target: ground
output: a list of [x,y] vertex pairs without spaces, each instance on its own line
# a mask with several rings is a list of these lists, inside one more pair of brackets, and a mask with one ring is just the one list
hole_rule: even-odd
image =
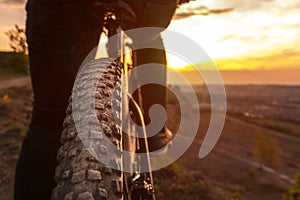
[[16,165],[16,163],[20,150],[21,142],[25,135],[27,127],[29,122],[31,111],[32,94],[30,86],[24,86],[22,87],[14,87],[0,90],[0,178],[0,199],[6,200],[12,199],[13,191],[14,170]]
[[[277,129],[273,127],[267,126],[259,120],[261,118],[252,118],[258,121],[247,120],[238,113],[246,113],[241,103],[237,104],[238,106],[231,108],[236,103],[232,99],[238,99],[234,94],[232,87],[228,95],[230,111],[227,116],[223,132],[215,148],[208,156],[203,159],[198,159],[198,153],[208,126],[210,121],[210,113],[209,109],[205,109],[201,110],[201,116],[200,127],[195,140],[189,149],[183,156],[170,166],[154,173],[158,199],[241,199],[250,200],[254,199],[273,200],[281,199],[283,193],[286,193],[292,185],[294,176],[300,163],[300,151],[299,147],[300,139],[296,134],[299,126],[298,122],[286,120],[285,121],[293,132],[284,132],[283,129]],[[31,87],[27,86],[20,86],[22,87],[4,88],[0,90],[0,200],[12,199],[13,193],[13,183],[14,171],[17,159],[20,149],[21,142],[24,137],[30,117],[32,97]],[[169,122],[169,127],[173,130],[178,129],[179,116],[178,111],[178,107],[173,101],[169,101],[168,108]],[[261,148],[269,152],[267,157],[260,157],[255,154],[253,150],[260,151]],[[263,119],[274,120],[273,115],[265,115]],[[270,144],[275,145],[279,152],[269,148]],[[245,87],[236,89],[235,93],[242,94],[237,91],[244,91]],[[264,138],[267,134],[269,140],[259,139],[260,133]],[[251,105],[258,103],[253,99]],[[239,109],[240,112],[234,112]]]

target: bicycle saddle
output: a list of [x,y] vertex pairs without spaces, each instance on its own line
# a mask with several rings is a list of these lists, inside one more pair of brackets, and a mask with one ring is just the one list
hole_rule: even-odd
[[131,24],[136,22],[137,18],[135,13],[131,6],[126,2],[122,0],[97,0],[94,2],[93,11],[93,15],[96,17],[100,17],[102,20],[105,15],[105,13],[113,13],[116,17],[121,23],[122,24]]

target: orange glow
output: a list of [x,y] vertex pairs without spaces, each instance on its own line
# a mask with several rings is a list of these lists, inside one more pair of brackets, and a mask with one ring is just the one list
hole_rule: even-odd
[[276,52],[276,51],[272,54],[270,53],[265,55],[249,56],[243,56],[235,58],[224,58],[214,59],[214,61],[220,70],[241,70],[243,69],[248,70],[269,69],[284,69],[282,68],[289,69],[295,69],[299,68],[300,58],[299,54],[296,52],[290,51],[292,52]]

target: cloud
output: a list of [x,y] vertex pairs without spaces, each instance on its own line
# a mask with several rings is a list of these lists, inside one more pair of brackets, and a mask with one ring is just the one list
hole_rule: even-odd
[[183,9],[179,9],[178,13],[177,11],[174,17],[175,20],[184,19],[192,16],[199,15],[204,15],[217,14],[221,14],[225,13],[230,12],[234,9],[232,8],[227,8],[209,9],[208,7],[201,5],[197,5],[199,6],[191,7],[187,7]]
[[200,4],[205,6],[210,9],[227,8],[234,8],[234,11],[243,13],[252,12],[262,11],[268,13],[274,13],[283,14],[287,12],[289,12],[300,11],[300,1],[294,0],[283,0],[285,1],[279,0],[217,0],[213,1],[209,0],[196,0],[196,1],[189,3],[191,4],[185,5],[180,7],[179,12],[185,11],[187,9],[197,9],[197,8]]
[[253,1],[245,0],[232,0],[234,3],[236,10],[242,12],[254,12],[261,11],[267,13],[276,13],[279,15],[286,14],[284,13],[298,11],[300,10],[300,2],[295,0],[283,0],[285,1],[279,0],[251,0]]

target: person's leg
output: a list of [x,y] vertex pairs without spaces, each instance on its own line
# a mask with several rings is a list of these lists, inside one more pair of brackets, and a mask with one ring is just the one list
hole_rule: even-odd
[[[144,119],[146,124],[150,123],[149,112],[150,107],[155,104],[161,104],[165,109],[166,93],[166,89],[164,86],[157,84],[147,84],[142,87],[141,90],[142,99],[144,115]],[[137,66],[145,64],[154,63],[164,65],[166,65],[166,54],[165,50],[161,49],[152,49],[148,48],[146,49],[141,49],[136,51],[137,61]],[[151,81],[158,83],[166,83],[166,68],[153,68],[152,69],[150,65],[147,70],[147,74],[152,76]],[[161,43],[159,46],[163,47],[162,39],[159,35],[153,42]],[[142,78],[142,75],[138,75],[139,78]]]
[[[177,0],[145,0],[144,4],[136,5],[136,4],[132,6],[137,10],[137,6],[144,6],[142,13],[138,12],[140,16],[138,24],[139,27],[151,27],[166,28],[169,24],[176,9],[177,5]],[[149,32],[146,34],[140,35],[133,39],[134,43],[155,43],[155,46],[159,47],[159,49],[154,49],[150,48],[142,49],[136,51],[137,59],[137,66],[151,63],[155,63],[167,66],[166,53],[161,36],[159,32],[153,30],[153,34],[149,34]],[[144,119],[146,124],[149,124],[151,120],[149,116],[149,110],[151,106],[155,104],[159,104],[166,109],[166,87],[162,86],[158,84],[149,84],[141,87],[142,105],[142,109],[144,113]],[[168,143],[172,136],[170,132],[164,127],[159,133],[152,137],[148,138],[149,145],[150,151],[158,150],[159,149]],[[166,68],[151,68],[151,66],[147,70],[147,74],[152,77],[153,82],[160,83],[166,83]],[[137,93],[133,96],[137,99]],[[150,38],[145,38],[144,35],[146,35]]]
[[27,7],[27,33],[29,48],[30,67],[34,96],[32,119],[27,135],[23,142],[20,156],[17,164],[15,180],[15,200],[50,199],[52,189],[54,186],[54,171],[57,164],[56,157],[57,151],[60,144],[59,140],[68,99],[71,93],[73,84],[78,68],[89,51],[97,45],[99,34],[99,28],[95,28],[95,24],[87,22],[80,11],[84,11],[84,7],[73,3],[67,3],[59,5],[45,4],[46,0],[42,1],[37,1],[29,0]]
[[[135,10],[139,10],[138,15],[139,19],[138,23],[138,27],[157,27],[162,29],[162,30],[168,26],[176,9],[177,5],[177,0],[144,0],[144,3],[136,4],[132,4]],[[132,39],[136,43],[155,43],[155,45],[161,49],[149,49],[151,48],[137,50],[137,66],[149,63],[155,63],[167,66],[166,54],[161,36],[159,32],[153,31],[152,35],[146,34],[148,38],[144,38],[143,35],[137,37]],[[166,88],[162,86],[155,84],[151,84],[143,87],[142,89],[143,109],[145,113],[145,122],[150,124],[150,119],[148,115],[149,109],[153,104],[159,104],[165,107],[166,95]],[[160,83],[166,83],[166,69],[153,68],[146,71],[149,75],[153,76],[153,81]],[[138,9],[138,6],[143,7]],[[140,12],[141,9],[144,12]]]

